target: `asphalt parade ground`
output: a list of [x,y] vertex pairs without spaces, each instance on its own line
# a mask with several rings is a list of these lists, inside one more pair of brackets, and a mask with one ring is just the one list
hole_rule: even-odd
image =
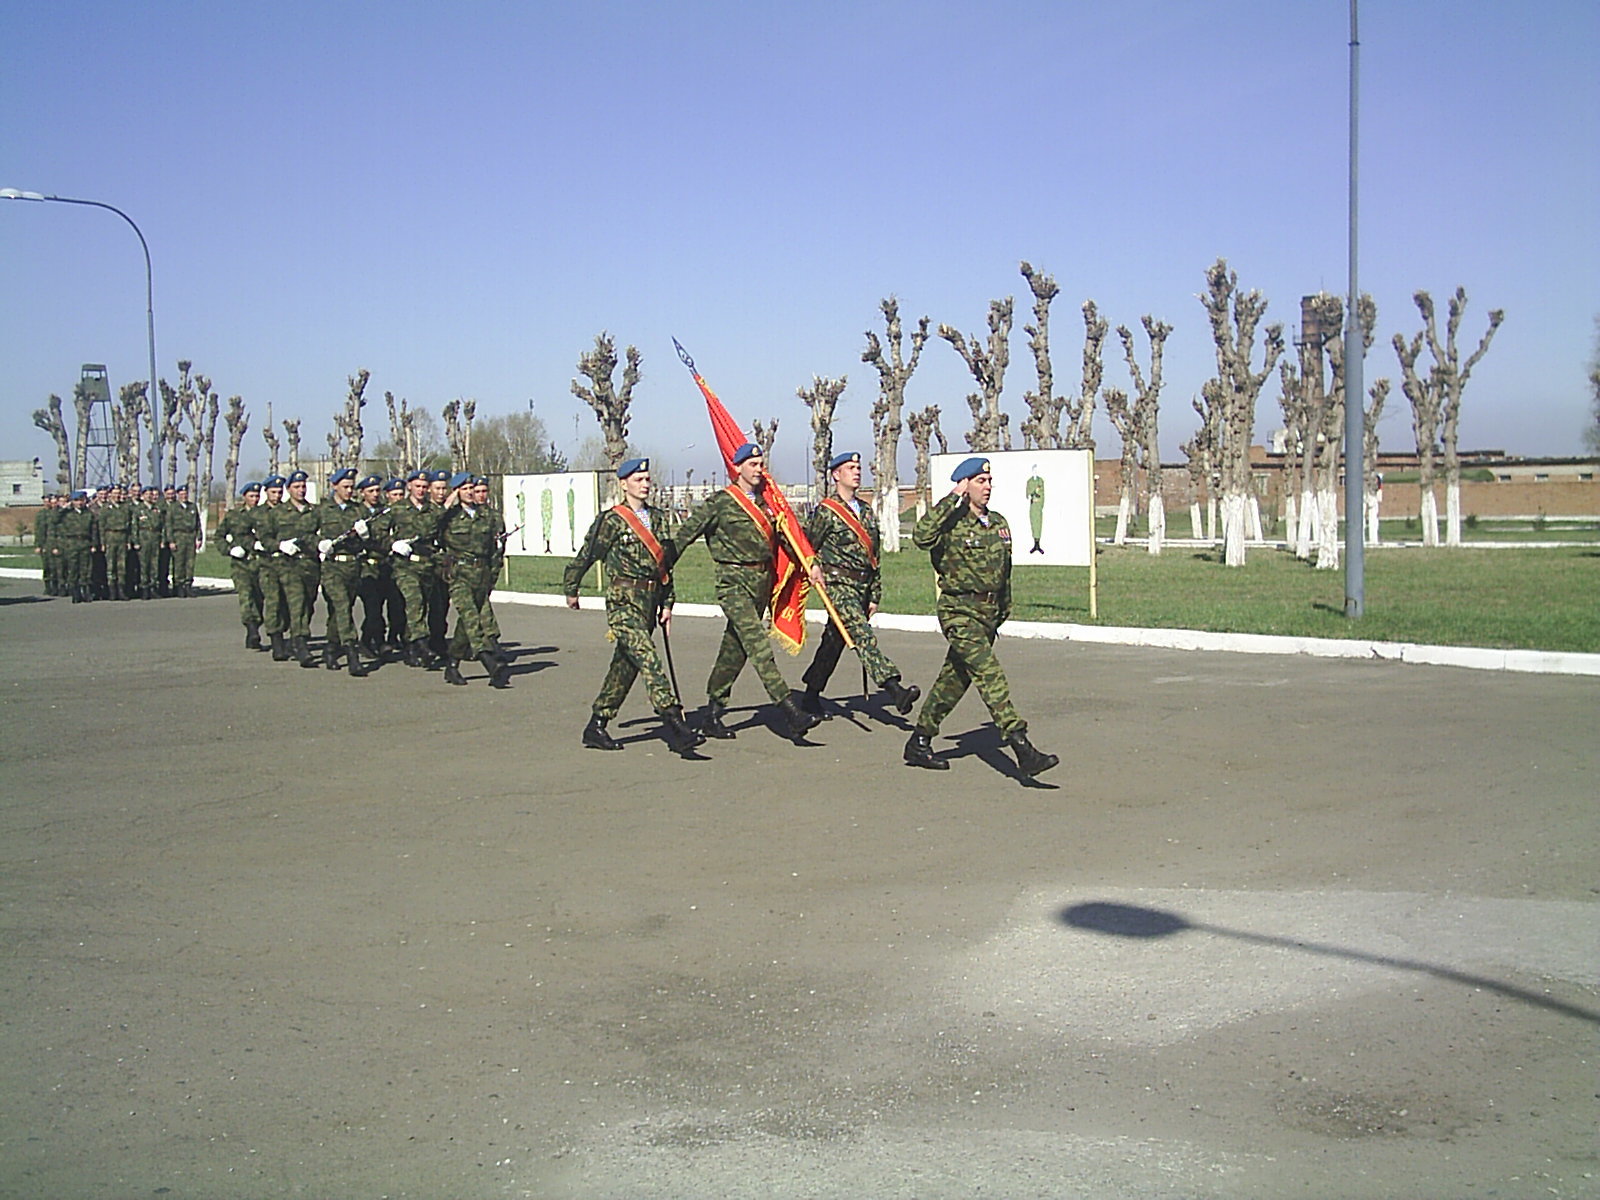
[[[953,768],[936,774],[900,765],[908,720],[859,695],[860,671],[847,655],[834,682],[835,715],[797,746],[769,726],[764,694],[748,669],[733,694],[736,737],[685,761],[667,751],[639,687],[613,726],[624,752],[589,752],[577,740],[610,653],[600,612],[505,606],[499,617],[517,662],[504,692],[469,663],[465,689],[397,664],[361,680],[244,651],[234,597],[83,605],[44,598],[37,580],[0,579],[0,924],[0,1197],[840,1197],[1325,1198],[1596,1196],[1600,1007],[1600,677],[1007,639],[998,648],[1035,743],[1064,761],[1035,782],[1018,778],[976,695],[964,699],[936,743]],[[678,679],[697,709],[722,623],[682,617],[672,633]],[[927,687],[944,653],[937,634],[885,630],[881,641],[910,679]]]

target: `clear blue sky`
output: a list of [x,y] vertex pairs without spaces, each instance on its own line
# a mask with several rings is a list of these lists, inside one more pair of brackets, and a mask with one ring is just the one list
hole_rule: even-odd
[[[264,463],[263,412],[303,417],[308,449],[318,450],[352,371],[370,368],[369,443],[385,432],[384,389],[432,409],[466,395],[486,414],[536,407],[563,445],[596,432],[591,412],[568,392],[577,357],[603,328],[645,354],[631,437],[668,469],[714,462],[702,406],[669,341],[678,335],[739,419],[781,418],[774,463],[784,479],[803,477],[811,434],[795,389],[817,375],[849,374],[835,442],[868,451],[876,375],[858,358],[883,296],[897,294],[904,314],[980,332],[991,297],[1018,298],[1005,405],[1017,427],[1035,371],[1021,326],[1032,299],[1016,268],[1026,258],[1062,285],[1051,319],[1058,391],[1077,386],[1084,298],[1133,329],[1147,311],[1171,323],[1161,441],[1170,456],[1195,424],[1188,404],[1214,366],[1199,293],[1206,265],[1222,255],[1291,327],[1303,292],[1346,289],[1347,4],[1342,0],[1057,0],[1051,3],[293,3],[8,1],[0,10],[0,186],[112,202],[140,223],[154,254],[157,351],[165,378],[185,356],[253,412],[245,468]],[[1469,289],[1463,353],[1475,346],[1493,306],[1508,316],[1465,396],[1462,445],[1543,456],[1578,452],[1600,289],[1600,10],[1593,0],[1368,0],[1362,11],[1362,284],[1378,300],[1380,333],[1366,376],[1397,375],[1390,335],[1420,327],[1411,292]],[[143,261],[132,232],[110,212],[0,201],[0,457],[54,457],[29,415],[53,390],[68,399],[82,361],[106,362],[114,387],[147,376]],[[935,335],[908,390],[908,408],[940,403],[953,447],[968,428],[966,367]],[[1412,446],[1409,412],[1396,387],[1382,431],[1387,448]],[[1276,378],[1257,408],[1260,433],[1277,425]],[[1114,333],[1108,344],[1107,384],[1129,386]],[[1100,417],[1101,454],[1118,444]]]

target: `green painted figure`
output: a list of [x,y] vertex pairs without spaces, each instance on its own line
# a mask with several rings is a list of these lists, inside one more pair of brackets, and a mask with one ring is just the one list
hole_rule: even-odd
[[[900,714],[908,714],[921,694],[917,686],[902,686],[900,670],[880,648],[869,620],[881,604],[880,533],[873,510],[858,499],[862,469],[859,452],[837,454],[829,464],[836,495],[819,504],[807,524],[807,534],[820,562],[830,600],[849,633],[868,676],[886,692]],[[814,714],[822,713],[821,695],[837,665],[846,641],[831,618],[825,629],[812,662],[803,676],[807,691],[801,705]]]
[[666,513],[646,503],[651,484],[648,458],[633,458],[622,463],[617,470],[624,502],[596,516],[579,550],[564,571],[563,585],[568,607],[577,610],[580,582],[595,562],[604,564],[608,636],[615,644],[614,654],[581,739],[586,747],[603,750],[623,749],[605,727],[618,713],[636,678],[643,677],[650,702],[665,724],[664,736],[673,750],[685,756],[705,739],[688,726],[652,639],[657,622],[669,638],[674,590],[666,567]]
[[975,684],[995,723],[1017,757],[1020,773],[1029,778],[1058,764],[1058,757],[1037,751],[1027,739],[1027,726],[1012,702],[1008,683],[992,647],[999,628],[1011,613],[1012,540],[1005,516],[988,509],[993,482],[988,459],[972,456],[957,466],[951,477],[956,486],[917,522],[913,535],[915,546],[928,551],[940,586],[936,615],[949,647],[941,669],[930,689],[903,754],[907,764],[932,769],[947,769],[949,764],[934,754],[930,742],[969,687]]
[[1025,487],[1025,495],[1029,505],[1029,517],[1033,543],[1028,553],[1044,554],[1041,542],[1045,500],[1045,481],[1038,473],[1035,465],[1034,472],[1027,481]]
[[547,483],[542,490],[540,496],[541,527],[545,554],[553,553],[551,542],[554,506],[553,491]]

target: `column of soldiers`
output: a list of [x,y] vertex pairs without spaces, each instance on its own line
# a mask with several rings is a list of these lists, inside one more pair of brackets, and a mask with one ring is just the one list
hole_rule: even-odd
[[40,557],[47,595],[70,597],[75,602],[187,597],[193,594],[195,556],[203,536],[202,513],[190,497],[187,485],[167,488],[164,495],[156,487],[116,483],[63,496],[47,495],[35,521],[35,548]]
[[[304,471],[248,482],[239,489],[242,503],[226,512],[218,528],[218,544],[229,559],[248,650],[269,650],[274,661],[319,665],[310,648],[311,625],[319,595],[326,608],[321,666],[362,678],[375,663],[391,659],[419,669],[439,669],[448,684],[466,686],[461,664],[473,660],[483,666],[493,688],[508,687],[510,654],[502,647],[489,595],[504,558],[505,525],[488,502],[489,480],[463,472],[414,470],[405,478],[358,477],[354,467],[333,474],[328,495],[315,505],[307,501],[308,478]],[[445,637],[451,607],[458,617],[452,636]]]

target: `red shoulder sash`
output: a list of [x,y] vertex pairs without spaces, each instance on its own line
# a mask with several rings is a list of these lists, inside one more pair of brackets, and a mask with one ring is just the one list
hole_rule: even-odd
[[776,535],[771,519],[742,488],[734,484],[724,489],[731,494],[762,531],[770,545],[776,548]]
[[630,528],[636,535],[656,562],[661,580],[664,584],[667,580],[667,573],[660,569],[664,562],[665,552],[659,541],[631,507],[625,504],[617,504],[612,509]]
[[841,501],[835,497],[829,497],[823,500],[822,505],[840,518],[855,534],[861,543],[872,567],[876,569],[879,565],[878,558],[873,546],[870,534],[858,517]]

